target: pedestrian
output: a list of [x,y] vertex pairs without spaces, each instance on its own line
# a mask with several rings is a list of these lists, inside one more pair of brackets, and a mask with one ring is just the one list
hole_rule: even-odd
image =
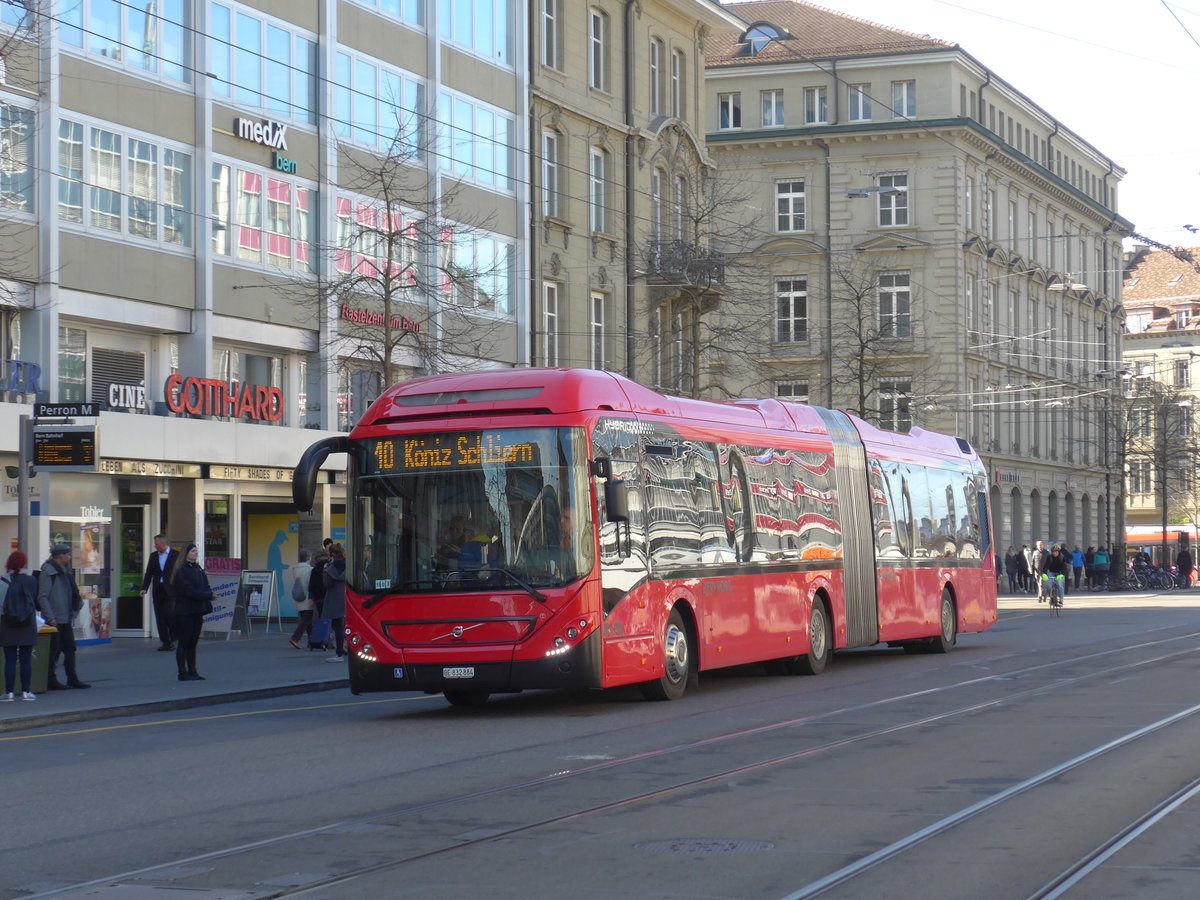
[[1018,552],[1011,544],[1004,559],[1004,570],[1008,579],[1009,591],[1013,593],[1017,592],[1018,588],[1018,582],[1020,571],[1020,558]]
[[1095,549],[1094,545],[1089,545],[1084,553],[1085,579],[1090,590],[1095,590],[1095,569],[1094,565]]
[[1104,545],[1100,545],[1094,555],[1094,566],[1096,583],[1099,588],[1103,588],[1107,583],[1110,570],[1110,555],[1107,549]]
[[179,681],[206,680],[197,671],[196,657],[198,644],[202,630],[204,616],[212,611],[213,594],[205,572],[198,562],[199,552],[196,544],[189,542],[183,554],[176,554],[176,561],[169,575],[167,586],[169,596],[170,624],[171,632],[175,639],[175,652]]
[[299,563],[293,568],[294,576],[292,588],[292,596],[299,618],[297,627],[288,642],[297,649],[301,649],[300,638],[311,630],[315,605],[309,594],[309,585],[313,569],[310,563],[311,551],[302,549],[298,555]]
[[323,549],[314,558],[308,586],[308,595],[314,604],[314,618],[324,618],[323,611],[323,606],[326,589],[323,577],[324,569],[329,561],[328,553]]
[[1042,590],[1042,575],[1046,572],[1046,568],[1052,554],[1046,548],[1044,541],[1038,540],[1031,554],[1030,566],[1034,583],[1037,590],[1039,603],[1045,601]]
[[[48,684],[49,690],[62,690],[68,687],[82,689],[91,687],[78,678],[76,666],[76,646],[72,621],[82,609],[83,604],[71,567],[71,546],[62,542],[51,546],[49,558],[42,564],[38,581],[37,600],[48,625],[55,627],[58,633],[51,637]],[[66,683],[60,682],[55,675],[60,654],[63,658]]]
[[140,595],[144,597],[148,589],[152,589],[152,602],[160,644],[156,650],[167,651],[175,649],[175,642],[170,629],[170,617],[168,607],[168,594],[166,580],[179,561],[179,552],[169,545],[164,535],[156,534],[153,539],[155,549],[148,559]]
[[1032,554],[1030,548],[1025,544],[1023,544],[1020,552],[1021,556],[1021,571],[1020,569],[1022,587],[1025,592],[1029,593],[1031,589],[1032,563]]
[[338,542],[330,546],[330,560],[324,568],[322,575],[325,589],[322,617],[330,619],[335,639],[335,655],[327,658],[327,662],[344,662],[344,633],[346,609],[346,563],[344,546]]
[[1183,588],[1189,588],[1191,584],[1192,562],[1192,557],[1190,552],[1185,545],[1180,550],[1176,558],[1177,578],[1179,586]]
[[1074,588],[1077,592],[1079,590],[1085,564],[1084,555],[1077,544],[1072,552],[1071,559],[1073,572]]
[[27,566],[26,554],[18,550],[11,553],[5,565],[7,574],[0,581],[0,641],[4,654],[4,691],[0,701],[9,702],[14,701],[18,661],[22,691],[20,699],[31,702],[36,699],[32,689],[32,654],[38,635],[37,608],[37,581],[30,575],[22,572]]

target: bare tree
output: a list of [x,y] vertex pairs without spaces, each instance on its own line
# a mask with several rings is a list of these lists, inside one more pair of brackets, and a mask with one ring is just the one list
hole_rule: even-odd
[[1188,521],[1191,507],[1197,505],[1195,471],[1200,458],[1200,445],[1197,441],[1194,411],[1191,397],[1171,386],[1150,378],[1134,378],[1132,395],[1126,401],[1128,443],[1125,448],[1125,457],[1135,486],[1151,486],[1161,516],[1163,565],[1170,565],[1167,534],[1168,524]]
[[[338,146],[339,181],[329,193],[337,228],[327,242],[314,244],[312,252],[320,262],[316,279],[292,279],[270,285],[305,310],[311,321],[330,337],[324,365],[332,369],[351,359],[376,382],[364,389],[369,394],[412,375],[464,370],[491,359],[503,340],[514,341],[512,325],[505,317],[514,298],[512,245],[488,233],[489,218],[469,209],[465,187],[427,168],[424,147],[413,132],[400,129],[386,150],[373,152],[346,144]],[[335,334],[328,320],[337,320]]]

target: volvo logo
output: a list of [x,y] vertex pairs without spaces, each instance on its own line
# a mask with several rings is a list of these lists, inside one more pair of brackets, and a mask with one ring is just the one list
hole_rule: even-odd
[[461,640],[466,632],[470,631],[476,628],[482,627],[483,623],[479,623],[469,626],[456,625],[452,627],[451,631],[431,639],[434,641],[439,641],[449,637],[457,640]]

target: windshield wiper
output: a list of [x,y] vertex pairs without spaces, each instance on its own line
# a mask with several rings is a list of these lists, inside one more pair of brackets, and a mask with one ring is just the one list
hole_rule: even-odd
[[505,575],[535,599],[543,603],[547,601],[547,597],[511,571],[507,569],[496,567],[487,567],[484,571],[491,573],[499,573]]

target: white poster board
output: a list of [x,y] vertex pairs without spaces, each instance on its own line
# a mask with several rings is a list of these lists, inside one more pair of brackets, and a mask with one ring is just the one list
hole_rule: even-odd
[[204,618],[203,631],[219,634],[224,634],[227,641],[235,629],[248,637],[248,631],[243,624],[236,627],[234,623],[241,580],[241,560],[218,557],[206,557],[204,563],[205,572],[213,592],[214,611]]
[[276,595],[276,574],[272,571],[243,571],[241,575],[239,602],[244,598],[246,615],[251,618],[265,618],[268,631],[272,616],[276,619],[281,634],[283,630],[280,614],[279,599]]

